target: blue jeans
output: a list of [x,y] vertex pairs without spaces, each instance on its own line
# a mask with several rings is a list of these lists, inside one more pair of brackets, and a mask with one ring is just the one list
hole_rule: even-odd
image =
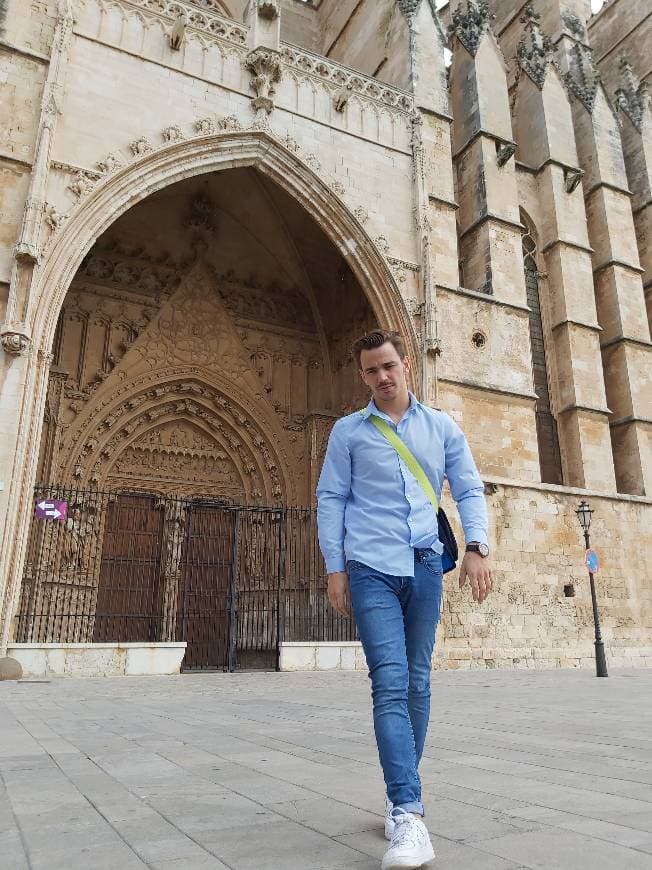
[[431,660],[441,603],[443,582],[441,556],[432,550],[415,550],[414,578],[390,575],[355,561],[347,562],[352,608],[360,639],[366,656],[372,688],[374,727],[380,760],[390,802],[408,812],[424,813],[418,769],[424,747],[430,712],[430,684]]

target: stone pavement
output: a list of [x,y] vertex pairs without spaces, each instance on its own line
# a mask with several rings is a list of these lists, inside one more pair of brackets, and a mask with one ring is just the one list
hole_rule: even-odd
[[[148,867],[160,870],[377,870],[385,845],[382,833],[383,790],[371,728],[367,677],[360,673],[240,673],[0,684],[0,866],[5,870],[129,870]],[[421,772],[436,859],[432,866],[448,870],[513,870],[517,868],[634,870],[652,867],[652,671],[615,671],[605,681],[586,670],[434,672],[432,725]]]

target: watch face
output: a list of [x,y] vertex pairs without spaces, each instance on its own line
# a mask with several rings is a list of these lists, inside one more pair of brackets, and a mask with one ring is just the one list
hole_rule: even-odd
[[486,557],[489,555],[489,548],[487,544],[481,543],[479,544],[478,545],[478,552],[479,552],[481,556]]

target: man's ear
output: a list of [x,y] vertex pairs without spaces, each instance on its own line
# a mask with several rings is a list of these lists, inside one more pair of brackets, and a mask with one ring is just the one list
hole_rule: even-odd
[[411,369],[411,362],[409,357],[405,356],[402,361],[404,368],[408,373]]

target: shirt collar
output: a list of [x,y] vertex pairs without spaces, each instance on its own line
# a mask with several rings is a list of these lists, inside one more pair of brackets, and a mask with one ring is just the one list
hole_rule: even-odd
[[[363,411],[361,412],[364,419],[366,420],[373,414],[389,420],[390,418],[383,412],[377,408],[373,399],[369,403]],[[406,412],[406,414],[412,413],[420,404],[412,392],[409,392],[410,401],[410,405]]]

